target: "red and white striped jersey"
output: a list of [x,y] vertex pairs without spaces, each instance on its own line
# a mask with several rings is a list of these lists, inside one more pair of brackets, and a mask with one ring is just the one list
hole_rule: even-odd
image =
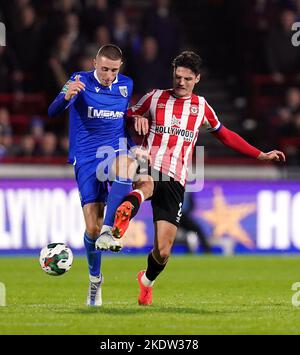
[[200,127],[202,127],[211,132],[218,130],[221,125],[214,111],[209,105],[204,98],[193,94],[188,98],[178,98],[174,96],[172,90],[155,90],[143,96],[138,103],[129,109],[127,115],[145,115],[147,112],[150,117],[151,124],[147,138],[143,145],[151,155],[153,168],[173,178],[184,186],[186,181],[189,163],[190,163]]

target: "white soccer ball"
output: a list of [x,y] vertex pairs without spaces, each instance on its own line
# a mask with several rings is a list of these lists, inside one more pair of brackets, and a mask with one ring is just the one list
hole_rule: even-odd
[[62,243],[51,243],[42,249],[40,253],[39,261],[42,268],[48,275],[58,276],[63,274],[70,270],[73,260],[73,254],[70,248],[66,244]]

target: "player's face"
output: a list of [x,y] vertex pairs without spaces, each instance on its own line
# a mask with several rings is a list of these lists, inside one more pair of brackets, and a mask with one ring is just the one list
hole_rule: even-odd
[[173,79],[174,91],[175,95],[179,97],[186,97],[191,96],[192,93],[195,85],[199,82],[200,78],[200,74],[198,75],[197,75],[192,71],[188,68],[182,67],[177,67],[174,71],[173,75]]
[[103,86],[109,86],[112,84],[120,70],[122,63],[121,59],[117,60],[112,60],[107,58],[103,56],[98,56],[94,61],[94,65],[96,70],[97,76]]

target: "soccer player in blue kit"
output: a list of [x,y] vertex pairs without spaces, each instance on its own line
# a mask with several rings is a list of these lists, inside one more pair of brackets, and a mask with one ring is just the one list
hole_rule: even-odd
[[[119,241],[114,238],[111,232],[117,207],[131,190],[132,180],[128,178],[129,174],[127,168],[132,161],[128,152],[126,144],[120,144],[120,139],[126,143],[127,138],[124,117],[129,104],[133,88],[133,80],[119,73],[122,62],[122,52],[120,48],[110,43],[100,48],[94,60],[95,70],[91,71],[74,73],[58,95],[49,107],[48,114],[52,117],[62,113],[65,109],[70,108],[69,135],[70,139],[69,162],[74,165],[76,179],[78,186],[86,227],[84,238],[84,244],[86,249],[89,268],[90,280],[87,302],[89,306],[101,306],[102,302],[101,287],[103,280],[101,269],[101,250],[109,250],[118,252],[122,247]],[[108,195],[108,180],[100,179],[96,172],[100,162],[105,160],[107,151],[115,153],[114,166],[115,177]],[[104,208],[107,203],[107,210],[103,221]],[[96,239],[101,236],[96,243]]]

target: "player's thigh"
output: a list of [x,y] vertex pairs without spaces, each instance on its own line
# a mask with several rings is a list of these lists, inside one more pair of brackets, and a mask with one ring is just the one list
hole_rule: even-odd
[[97,172],[98,161],[96,160],[91,162],[86,163],[75,166],[75,174],[76,180],[78,187],[82,207],[90,203],[106,203],[108,192],[107,181],[101,181],[98,179]]
[[155,224],[158,221],[166,221],[172,224],[177,227],[179,227],[180,221],[182,214],[182,208],[184,197],[184,187],[178,182],[173,180],[171,181],[154,181],[154,191],[153,195],[151,199],[151,203],[153,211],[153,220]]
[[88,203],[83,206],[83,213],[85,221],[86,227],[86,231],[87,233],[91,238],[99,236],[100,231],[103,223],[104,203],[98,202],[94,202],[92,203]]

